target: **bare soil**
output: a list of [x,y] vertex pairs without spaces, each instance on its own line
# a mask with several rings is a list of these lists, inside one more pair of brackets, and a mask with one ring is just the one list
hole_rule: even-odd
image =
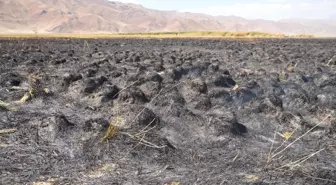
[[[259,39],[225,40],[203,39],[15,39],[0,39],[0,100],[9,105],[0,107],[0,184],[35,184],[43,182],[49,184],[98,184],[143,185],[170,184],[238,184],[290,184],[294,185],[313,184],[336,185],[336,61],[328,62],[336,53],[336,40],[328,39]],[[26,93],[28,100],[18,102]],[[107,129],[113,130],[106,136]]]

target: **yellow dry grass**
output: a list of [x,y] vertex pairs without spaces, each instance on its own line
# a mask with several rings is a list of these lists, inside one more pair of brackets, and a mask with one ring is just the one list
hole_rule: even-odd
[[0,143],[0,148],[6,148],[10,146],[10,145],[2,143]]
[[232,89],[234,91],[238,90],[240,88],[239,85],[236,84]]
[[96,166],[92,169],[86,174],[85,175],[90,178],[99,178],[104,176],[109,173],[110,173],[115,170],[118,166],[115,164],[111,164],[107,163],[99,166]]
[[19,104],[23,104],[29,100],[31,96],[29,95],[33,94],[31,92],[28,94],[29,93],[25,93],[23,97],[18,101]]
[[[103,142],[106,141],[111,138],[117,135],[118,130],[116,126],[114,125],[112,121],[111,121],[107,130],[105,133],[105,134],[102,140]],[[118,116],[116,123],[117,125],[120,119]]]
[[16,128],[12,128],[10,129],[4,129],[0,130],[0,135],[3,134],[8,134],[16,132],[18,130]]
[[56,180],[51,178],[52,179],[49,179],[46,181],[45,182],[41,181],[37,181],[32,183],[32,185],[54,185],[58,182]]
[[246,182],[250,183],[258,181],[260,178],[260,177],[256,175],[253,175],[249,174],[251,175],[246,175],[245,179],[243,180]]
[[15,110],[15,108],[9,103],[4,102],[0,100],[0,109],[2,109],[10,111]]
[[88,38],[86,39],[93,38],[286,38],[290,37],[303,38],[311,38],[315,36],[309,35],[305,35],[289,36],[282,34],[267,33],[259,32],[210,32],[212,31],[206,32],[201,32],[196,31],[194,32],[156,32],[134,33],[102,33],[104,34],[96,33],[98,34],[93,33],[89,34],[90,33],[79,34],[75,33],[69,34],[57,34],[53,33],[37,34],[39,35],[33,34],[0,34],[0,38],[41,38]]
[[181,185],[180,182],[174,181],[174,182],[169,183],[171,184],[164,184],[167,185]]
[[334,57],[330,59],[327,64],[329,67],[335,60],[336,62],[336,55],[334,56],[332,56]]
[[54,182],[43,182],[37,181],[39,182],[33,182],[33,185],[53,185],[56,183]]

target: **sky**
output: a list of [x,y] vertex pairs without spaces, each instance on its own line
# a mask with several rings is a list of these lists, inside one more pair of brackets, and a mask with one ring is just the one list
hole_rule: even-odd
[[221,15],[229,16],[231,15],[238,16],[249,19],[262,19],[271,20],[294,19],[301,19],[328,20],[332,19],[336,20],[336,0],[116,0],[122,2],[140,4],[147,8],[162,10],[174,10],[182,12],[188,12],[203,13],[216,16]]

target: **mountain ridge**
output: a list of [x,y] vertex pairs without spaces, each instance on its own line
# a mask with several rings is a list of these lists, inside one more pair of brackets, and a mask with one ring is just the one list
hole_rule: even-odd
[[193,13],[173,11],[163,11],[146,8],[139,4],[123,3],[115,1],[101,0],[29,0],[23,1],[19,0],[4,0],[0,2],[0,33],[31,33],[35,32],[42,33],[100,33],[155,32],[186,31],[220,31],[243,32],[251,31],[273,33],[278,33],[290,35],[305,34],[320,36],[336,36],[336,23],[333,21],[312,21],[290,20],[275,21],[263,20],[250,20],[235,16],[214,16],[198,13]]

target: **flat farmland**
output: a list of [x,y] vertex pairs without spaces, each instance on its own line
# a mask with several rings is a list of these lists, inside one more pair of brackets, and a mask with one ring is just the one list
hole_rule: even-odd
[[297,185],[306,184],[336,184],[336,39],[330,39],[202,39],[116,38],[110,39],[42,38],[0,38],[0,184],[90,184],[143,185],[226,184],[263,184]]

